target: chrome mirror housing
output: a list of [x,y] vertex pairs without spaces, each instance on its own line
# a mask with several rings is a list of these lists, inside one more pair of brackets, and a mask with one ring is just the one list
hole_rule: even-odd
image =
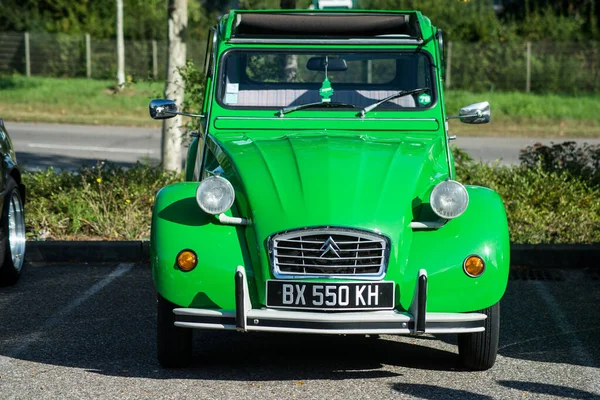
[[482,124],[490,122],[491,117],[490,106],[489,102],[479,102],[462,108],[460,109],[458,118],[459,118],[461,122],[469,124]]
[[166,99],[155,99],[150,102],[149,106],[149,110],[150,116],[154,119],[167,119],[176,116],[178,111],[176,103],[174,101]]

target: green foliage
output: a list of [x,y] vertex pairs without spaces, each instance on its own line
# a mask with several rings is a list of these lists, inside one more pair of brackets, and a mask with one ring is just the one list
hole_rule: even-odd
[[457,180],[463,183],[488,187],[498,192],[503,199],[508,215],[511,243],[600,243],[600,187],[592,185],[588,179],[574,176],[565,171],[548,171],[540,164],[528,166],[512,167],[475,163],[463,152],[455,148],[454,153],[456,160]]
[[[526,41],[533,41],[531,90],[535,92],[554,92],[571,93],[600,91],[600,33],[598,27],[599,8],[590,0],[552,2],[538,0],[504,2],[505,10],[500,14],[495,14],[491,0],[359,0],[358,7],[366,9],[420,9],[435,25],[443,30],[446,42],[454,42],[452,61],[452,87],[470,90],[524,90],[526,77],[525,56]],[[93,39],[94,55],[93,70],[95,75],[108,78],[115,75],[113,63],[114,53],[112,47],[115,35],[115,1],[39,0],[4,0],[0,20],[2,30],[63,33],[77,36],[70,39],[63,38],[34,49],[34,54],[39,54],[50,60],[44,68],[51,72],[39,71],[33,72],[58,76],[83,75],[85,68],[82,39],[84,33],[90,33]],[[166,40],[167,2],[163,0],[124,0],[124,26],[126,40]],[[187,35],[189,44],[205,39],[209,28],[236,1],[188,0],[188,24]],[[283,5],[282,0],[239,0],[236,5],[243,9],[276,9]],[[130,41],[126,47],[139,54],[149,54],[148,43],[135,44]],[[141,57],[132,61],[142,70],[150,70],[149,59]],[[202,52],[188,47],[188,57],[200,60]],[[311,4],[311,0],[295,0],[296,8],[305,9]],[[138,78],[146,78],[147,73],[143,73]]]
[[489,0],[475,0],[467,1],[443,0],[359,0],[359,7],[366,9],[413,10],[422,11],[437,27],[442,29],[446,34],[447,39],[454,40],[465,40],[472,41],[489,40],[495,36],[501,25],[492,8]]
[[[365,9],[415,9],[423,11],[435,24],[446,32],[450,40],[481,41],[499,41],[515,35],[530,40],[588,40],[592,38],[599,39],[598,22],[599,7],[592,1],[549,2],[545,0],[533,0],[522,2],[505,2],[505,12],[496,16],[489,0],[358,0],[358,7]],[[89,33],[95,38],[115,38],[115,1],[45,0],[3,0],[0,24],[3,30],[59,32],[73,34]],[[163,0],[124,0],[124,25],[126,39],[166,39],[167,2]],[[209,26],[215,23],[219,15],[225,13],[233,2],[213,0],[188,0],[189,31],[194,35],[204,37]],[[244,9],[277,9],[283,5],[282,0],[238,0],[238,7]],[[295,0],[296,8],[307,9],[312,0]]]
[[[254,10],[259,9],[279,9],[285,3],[290,3],[290,1],[282,0],[238,0],[238,8],[243,9],[252,9]],[[311,4],[312,0],[295,0],[296,8],[301,9],[306,9]]]
[[184,106],[184,110],[191,112],[197,112],[201,110],[204,99],[205,85],[205,74],[197,67],[193,61],[188,60],[183,68],[179,69],[185,83],[186,95]]
[[32,74],[37,75],[55,76],[57,77],[85,75],[85,60],[83,59],[84,49],[84,35],[70,35],[64,34],[48,35],[44,33],[30,33],[31,52],[38,59],[43,59],[45,62],[32,63]]
[[[183,106],[184,111],[192,113],[202,113],[202,108],[204,99],[205,87],[205,74],[197,68],[193,61],[188,60],[185,66],[179,70],[185,83],[185,98]],[[187,122],[186,127],[188,131],[198,129],[198,126],[201,122],[199,118],[194,118]]]
[[579,147],[576,142],[568,141],[563,143],[553,144],[547,146],[537,143],[522,150],[519,157],[521,161],[521,166],[528,169],[539,167],[548,172],[565,172],[575,178],[588,182],[592,185],[600,187],[600,145],[592,145],[585,143]]
[[108,163],[102,163],[94,167],[82,167],[76,173],[58,172],[51,168],[37,172],[27,172],[23,174],[23,180],[27,188],[26,221],[29,238],[34,240],[55,239],[82,239],[93,238],[111,240],[128,240],[149,238],[149,234],[152,208],[156,192],[164,186],[181,180],[181,176],[165,172],[159,167],[150,167],[139,163],[128,169],[124,169]]
[[550,6],[548,6],[526,14],[522,22],[518,26],[518,33],[522,36],[526,37],[531,40],[563,40],[567,39],[574,40],[586,40],[585,26],[586,22],[584,15],[578,13],[571,15],[559,14]]
[[[131,240],[148,238],[155,193],[164,186],[180,181],[182,176],[162,171],[159,167],[138,164],[127,170],[111,164],[100,164],[94,167],[83,167],[75,173],[59,172],[52,169],[36,172],[27,172],[22,176],[27,187],[26,221],[29,238],[35,240],[58,239],[90,239]],[[561,168],[551,171],[541,163],[529,166],[509,167],[476,163],[464,152],[455,148],[454,153],[458,180],[466,184],[485,186],[497,191],[503,198],[508,216],[512,243],[600,243],[600,185],[591,185],[589,176],[575,176]]]
[[[53,0],[3,0],[0,16],[0,25],[6,30],[79,34],[88,33],[95,38],[114,38],[116,27],[116,4],[115,0],[105,1]],[[123,0],[124,32],[127,39],[166,39],[166,32],[167,10],[165,1],[157,0]]]
[[[453,88],[477,91],[514,90],[524,90],[526,86],[526,67],[527,43],[522,39],[515,36],[509,39],[475,43],[467,42],[452,42],[452,61],[451,84]],[[600,42],[592,41],[581,43],[569,41],[544,42],[531,42],[531,90],[540,93],[557,93],[577,94],[581,92],[600,92]]]

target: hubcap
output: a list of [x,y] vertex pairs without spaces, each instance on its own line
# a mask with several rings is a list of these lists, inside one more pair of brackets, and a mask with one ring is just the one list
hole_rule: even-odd
[[14,189],[10,200],[8,214],[8,240],[11,254],[12,262],[16,271],[20,271],[22,268],[24,260],[25,246],[26,237],[25,236],[25,226],[23,206],[19,192]]

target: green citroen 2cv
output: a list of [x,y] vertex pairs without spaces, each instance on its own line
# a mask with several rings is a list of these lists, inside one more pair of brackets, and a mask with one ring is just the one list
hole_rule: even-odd
[[[201,118],[202,129],[189,148],[184,182],[160,189],[154,205],[151,236],[151,267],[158,295],[158,359],[163,366],[182,366],[191,360],[193,329],[217,329],[324,334],[458,334],[458,353],[463,367],[478,370],[490,368],[496,360],[499,331],[499,303],[508,282],[509,244],[507,221],[502,199],[493,190],[457,183],[451,150],[443,92],[442,34],[421,12],[309,11],[230,11],[211,32],[206,63],[206,90]],[[478,103],[461,109],[457,118],[466,123],[484,123],[490,120],[489,103]],[[182,114],[171,100],[153,100],[150,105],[150,115],[158,120]]]

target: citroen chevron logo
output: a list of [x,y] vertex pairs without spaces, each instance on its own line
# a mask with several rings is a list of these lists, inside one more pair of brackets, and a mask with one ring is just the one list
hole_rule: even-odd
[[330,235],[329,237],[324,243],[320,249],[322,252],[319,258],[322,258],[331,252],[332,253],[338,258],[342,258],[341,257],[337,252],[342,251]]

